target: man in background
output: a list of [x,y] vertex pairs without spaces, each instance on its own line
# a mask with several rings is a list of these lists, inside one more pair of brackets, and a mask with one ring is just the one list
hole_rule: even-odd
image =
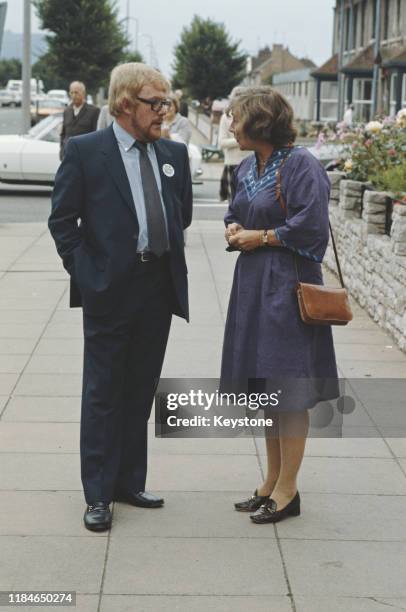
[[95,131],[97,127],[97,122],[100,110],[96,107],[86,102],[86,88],[83,82],[75,81],[70,84],[69,93],[72,103],[64,110],[63,117],[63,124],[61,133],[60,148],[60,159],[63,160],[65,146],[67,141],[70,137],[86,134]]

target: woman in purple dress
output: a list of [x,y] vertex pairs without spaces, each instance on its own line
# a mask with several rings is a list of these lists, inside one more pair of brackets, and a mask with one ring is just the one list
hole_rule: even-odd
[[297,488],[297,475],[302,462],[309,423],[308,410],[321,400],[337,397],[337,373],[331,326],[307,326],[300,318],[296,292],[297,280],[323,285],[321,263],[328,243],[329,233],[328,216],[329,180],[321,164],[304,148],[292,146],[296,135],[293,125],[293,111],[284,97],[270,87],[252,88],[232,102],[229,110],[233,118],[231,128],[242,150],[251,150],[255,153],[243,160],[234,173],[235,195],[225,218],[228,250],[241,250],[236,264],[228,311],[224,340],[221,377],[221,389],[269,390],[269,383],[277,381],[281,402],[267,413],[273,420],[273,426],[265,433],[268,463],[266,479],[250,499],[234,505],[238,511],[253,511],[251,518],[254,523],[273,523],[286,517],[300,515],[300,497]]

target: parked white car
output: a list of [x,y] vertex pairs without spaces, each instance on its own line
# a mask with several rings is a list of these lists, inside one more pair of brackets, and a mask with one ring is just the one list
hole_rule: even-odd
[[[60,134],[62,126],[62,113],[51,115],[37,124],[26,135],[0,135],[0,182],[7,183],[22,184],[53,185],[56,172],[59,166],[59,150]],[[197,178],[202,174],[201,165],[201,154],[198,146],[190,144],[188,148],[193,180]]]
[[68,93],[64,90],[55,89],[53,90],[49,90],[46,95],[47,98],[53,100],[59,100],[65,104],[66,105],[70,104],[70,99]]

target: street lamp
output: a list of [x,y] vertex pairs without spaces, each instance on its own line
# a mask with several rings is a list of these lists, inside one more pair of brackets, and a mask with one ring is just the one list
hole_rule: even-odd
[[139,30],[139,19],[137,18],[128,16],[123,20],[127,22],[127,39],[129,34],[129,30],[128,25],[130,20],[135,22],[136,23],[135,30],[135,49],[136,53],[138,50]]
[[30,114],[31,92],[31,0],[24,0],[23,25],[24,38],[23,51],[22,74],[22,133],[27,133],[30,128]]
[[150,59],[150,65],[153,66],[155,65],[156,68],[159,68],[154,47],[153,39],[151,35],[145,33],[141,33],[139,37],[144,37],[148,39],[149,41],[148,45],[149,49]]

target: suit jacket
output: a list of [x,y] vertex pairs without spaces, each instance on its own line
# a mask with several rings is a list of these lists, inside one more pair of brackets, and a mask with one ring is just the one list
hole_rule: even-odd
[[[139,226],[130,186],[114,132],[112,126],[93,133],[71,138],[67,144],[64,158],[57,172],[52,197],[52,210],[48,223],[49,228],[64,266],[71,276],[71,306],[83,306],[84,310],[92,314],[107,314],[125,294],[127,283],[133,275],[145,273],[148,263],[140,263],[136,257]],[[172,309],[173,313],[188,319],[187,269],[185,260],[183,230],[190,225],[192,214],[192,187],[187,147],[181,143],[160,139],[154,145],[160,171],[163,198],[167,216],[170,248],[170,267],[176,299]],[[174,170],[173,176],[166,176],[163,171],[164,164],[170,164]]]
[[97,128],[97,123],[100,111],[100,109],[90,104],[85,103],[76,117],[74,114],[72,104],[65,108],[63,115],[63,122],[60,140],[60,159],[62,159],[64,154],[64,150],[67,140],[71,137],[86,134],[95,131]]

